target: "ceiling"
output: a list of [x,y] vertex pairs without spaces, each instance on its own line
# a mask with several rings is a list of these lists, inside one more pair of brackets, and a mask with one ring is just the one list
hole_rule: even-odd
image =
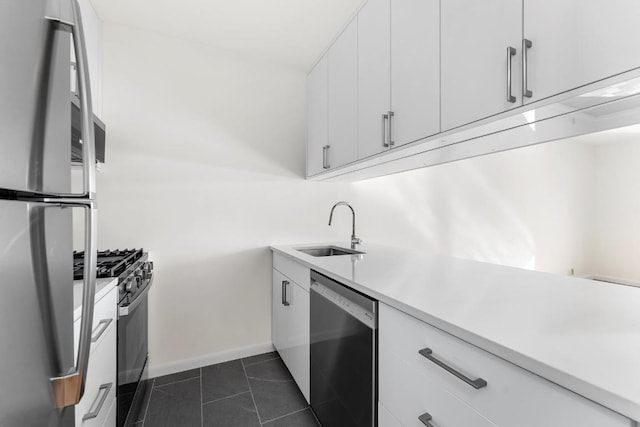
[[235,53],[269,60],[307,71],[358,9],[364,0],[152,0],[91,0],[98,15],[107,24],[114,23],[205,44]]

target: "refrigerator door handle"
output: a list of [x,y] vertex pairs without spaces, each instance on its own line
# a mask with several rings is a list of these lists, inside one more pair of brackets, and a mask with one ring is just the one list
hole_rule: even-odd
[[76,55],[77,89],[79,93],[81,114],[81,136],[83,155],[84,180],[83,185],[83,193],[79,194],[74,194],[62,195],[59,197],[74,198],[85,198],[94,199],[96,192],[96,167],[95,140],[90,83],[89,79],[88,62],[88,58],[86,50],[86,45],[78,0],[70,0],[74,23],[63,21],[58,17],[48,17],[48,19],[57,23],[60,29],[71,32]]
[[[92,335],[93,317],[96,281],[97,248],[95,244],[97,240],[97,209],[91,204],[76,204],[85,209],[85,243],[82,308],[78,350],[76,365],[65,375],[51,379],[54,391],[56,407],[61,408],[77,404],[83,396],[89,364],[89,359]],[[73,204],[62,204],[61,206],[71,207]]]

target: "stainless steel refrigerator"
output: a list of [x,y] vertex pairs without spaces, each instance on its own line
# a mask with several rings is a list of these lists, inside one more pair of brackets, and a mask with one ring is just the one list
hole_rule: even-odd
[[[95,248],[96,230],[94,141],[86,56],[77,0],[0,0],[0,427],[74,426],[74,406],[82,396],[88,366],[95,286]],[[71,112],[70,63],[71,41],[76,52],[82,114],[84,175],[83,192],[71,195]],[[73,208],[83,210],[85,217],[85,274],[83,282],[83,304],[78,353],[74,355],[73,309],[72,212]]]

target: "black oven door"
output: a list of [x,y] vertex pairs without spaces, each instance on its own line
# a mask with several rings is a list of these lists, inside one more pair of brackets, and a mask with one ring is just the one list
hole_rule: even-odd
[[148,388],[149,384],[147,372],[148,340],[148,289],[144,289],[129,306],[119,308],[118,331],[118,387],[117,392],[118,414],[118,427],[132,424],[144,418],[144,407],[145,395],[149,392]]

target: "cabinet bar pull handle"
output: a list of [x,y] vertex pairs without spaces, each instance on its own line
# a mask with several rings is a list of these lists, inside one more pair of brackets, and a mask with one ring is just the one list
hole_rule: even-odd
[[532,91],[528,89],[528,51],[532,46],[532,41],[527,39],[523,39],[522,54],[522,61],[523,83],[523,97],[532,98]]
[[287,299],[287,294],[286,289],[289,284],[289,281],[285,281],[282,281],[282,304],[285,306],[289,306],[290,304]]
[[388,146],[393,148],[394,144],[392,130],[392,123],[394,115],[394,111],[388,111],[388,117],[389,122],[388,129]]
[[418,420],[428,427],[434,427],[432,423],[430,421],[432,420],[432,416],[427,412],[418,417]]
[[324,169],[328,169],[330,168],[328,154],[330,147],[330,145],[326,145],[324,146],[323,147],[323,167]]
[[439,360],[433,355],[433,351],[429,348],[425,348],[418,351],[420,355],[437,365],[476,389],[479,389],[487,386],[487,382],[483,378],[471,379]]
[[[94,403],[99,400],[99,402],[95,410],[92,411],[85,414],[82,419],[83,422],[90,419],[96,418],[99,414],[105,402],[113,383],[106,384],[102,384],[99,388],[98,394],[95,399]],[[102,392],[102,395],[99,399],[99,397]],[[92,406],[93,408],[93,403]]]
[[104,333],[112,322],[114,320],[111,318],[109,319],[105,319],[101,320],[93,331],[94,335],[96,331],[100,331],[97,334],[92,336],[91,341],[92,343],[98,341],[99,339]]
[[389,118],[388,114],[382,114],[382,146],[386,148],[387,147],[389,147],[389,145],[386,138],[387,136],[387,126],[386,126],[388,118]]
[[507,101],[511,103],[516,103],[516,97],[512,93],[512,57],[516,55],[516,49],[512,47],[507,47]]

